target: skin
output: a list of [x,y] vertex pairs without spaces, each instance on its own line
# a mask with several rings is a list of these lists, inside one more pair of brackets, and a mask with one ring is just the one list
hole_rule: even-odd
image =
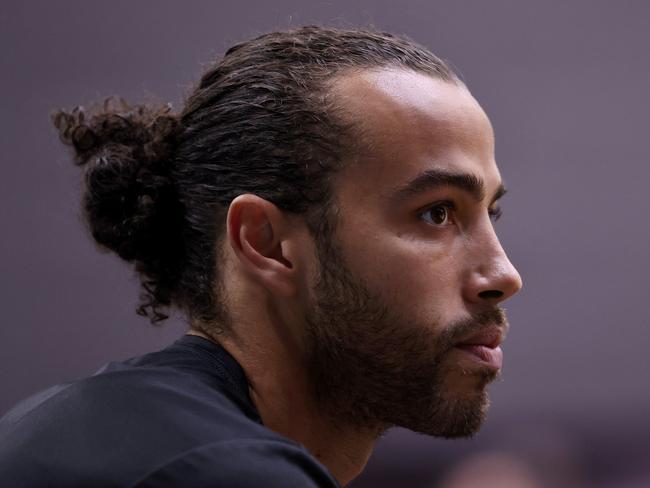
[[[497,372],[441,338],[454,338],[487,325],[474,319],[488,313],[492,328],[504,333],[506,324],[495,324],[499,304],[521,289],[521,278],[506,256],[495,233],[490,213],[496,208],[494,197],[500,195],[501,179],[494,157],[494,135],[487,116],[465,87],[406,70],[382,69],[355,72],[337,78],[332,91],[358,126],[364,146],[331,180],[338,218],[334,238],[336,253],[327,274],[322,253],[301,216],[286,214],[267,201],[250,194],[238,196],[229,208],[224,256],[224,286],[232,325],[230,332],[217,336],[207,327],[196,327],[190,332],[217,341],[237,359],[249,379],[251,397],[266,426],[306,446],[344,486],[363,470],[379,434],[393,424],[436,435],[469,435],[453,433],[434,417],[442,411],[416,402],[435,389],[435,404],[470,407],[479,423],[486,406],[485,387]],[[314,387],[314,358],[326,364],[326,354],[314,347],[314,334],[320,330],[326,339],[350,336],[340,364],[350,366],[361,354],[371,358],[367,374],[356,374],[352,366],[343,382],[332,379],[330,396]],[[353,301],[347,316],[329,296],[336,288],[322,284],[325,275],[335,284],[347,277],[370,296],[368,307]],[[416,192],[403,189],[425,172],[437,175],[470,175],[482,184],[481,196],[457,184],[428,184]],[[414,358],[435,377],[409,383],[412,374],[423,368],[409,370],[409,360]],[[375,396],[377,379],[386,378],[386,393]],[[370,405],[361,417],[352,406]],[[416,390],[412,402],[402,392]],[[369,310],[385,310],[385,314],[371,315]],[[364,347],[377,338],[374,350]]]

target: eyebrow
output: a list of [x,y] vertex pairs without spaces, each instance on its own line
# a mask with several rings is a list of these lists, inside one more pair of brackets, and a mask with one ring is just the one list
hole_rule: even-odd
[[[430,169],[421,173],[413,179],[397,189],[392,193],[391,200],[401,201],[413,198],[423,193],[443,187],[456,187],[470,194],[478,203],[485,199],[485,185],[482,179],[470,173],[460,173],[450,172],[438,169]],[[491,204],[503,196],[507,191],[503,183],[500,183],[491,200]]]

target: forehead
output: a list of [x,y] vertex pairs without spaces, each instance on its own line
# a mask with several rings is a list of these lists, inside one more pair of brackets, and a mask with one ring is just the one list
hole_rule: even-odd
[[340,176],[347,180],[360,178],[365,186],[374,186],[375,190],[381,192],[408,180],[429,169],[440,169],[455,172],[471,173],[484,181],[488,187],[495,187],[501,182],[494,158],[494,139],[491,123],[478,103],[461,82],[453,83],[409,70],[393,69],[361,71],[341,77],[334,83],[333,92],[344,112],[358,131],[359,148],[356,160],[342,171]]

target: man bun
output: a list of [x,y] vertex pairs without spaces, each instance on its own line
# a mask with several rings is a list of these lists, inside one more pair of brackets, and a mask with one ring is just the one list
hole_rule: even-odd
[[183,212],[172,175],[175,151],[180,131],[180,123],[169,105],[154,107],[143,105],[129,105],[124,99],[110,97],[102,105],[87,112],[81,105],[71,111],[59,110],[52,114],[52,120],[63,143],[74,149],[74,163],[84,167],[85,189],[82,202],[85,219],[90,232],[98,244],[114,252],[128,262],[134,263],[143,288],[138,313],[149,317],[153,323],[168,318],[157,307],[171,305],[174,290],[176,286],[182,257],[182,232]]

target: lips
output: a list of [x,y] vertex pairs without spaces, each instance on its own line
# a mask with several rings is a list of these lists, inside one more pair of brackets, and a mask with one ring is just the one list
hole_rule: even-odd
[[486,326],[486,327],[464,338],[456,343],[454,347],[463,353],[469,359],[479,363],[492,369],[498,370],[502,368],[503,353],[500,347],[499,347],[503,340],[503,329],[493,326]]

